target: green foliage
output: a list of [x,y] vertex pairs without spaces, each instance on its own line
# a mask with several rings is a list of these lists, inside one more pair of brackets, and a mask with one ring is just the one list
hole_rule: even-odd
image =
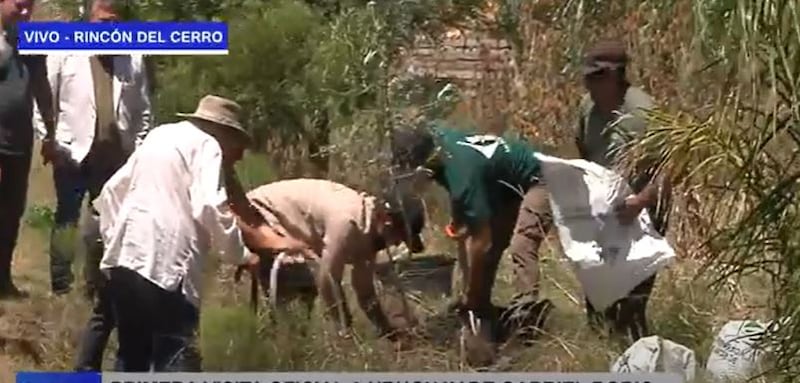
[[55,226],[55,215],[53,209],[48,206],[38,205],[31,205],[28,209],[25,215],[25,224],[45,234],[49,234],[50,230]]
[[246,153],[243,159],[236,166],[237,173],[244,189],[249,190],[256,187],[273,181],[277,178],[274,171],[269,165],[269,159],[264,155],[260,153]]
[[[800,11],[795,0],[732,1],[728,0],[695,1],[696,45],[708,60],[703,75],[721,79],[711,93],[714,110],[704,115],[651,113],[655,128],[631,150],[631,163],[642,159],[657,160],[658,166],[675,180],[705,190],[711,197],[704,213],[708,218],[706,250],[713,254],[707,269],[715,276],[717,288],[749,274],[767,274],[772,282],[770,305],[775,326],[770,329],[766,345],[776,351],[774,371],[780,371],[787,382],[797,378],[800,372],[797,367],[800,360],[800,313],[797,309],[800,305],[800,236],[795,226],[800,214],[800,101],[798,89],[800,74]],[[778,320],[789,320],[778,327]]]

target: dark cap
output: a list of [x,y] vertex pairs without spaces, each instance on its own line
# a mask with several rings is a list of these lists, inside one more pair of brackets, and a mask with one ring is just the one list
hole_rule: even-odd
[[418,253],[424,251],[424,245],[420,234],[424,227],[425,223],[425,209],[424,204],[420,198],[415,196],[409,195],[396,196],[393,192],[388,192],[385,198],[386,205],[388,212],[393,224],[400,226],[404,234],[402,238],[412,253]]
[[436,148],[436,146],[433,135],[428,129],[421,127],[404,127],[392,129],[391,139],[392,165],[405,170],[413,169],[424,164],[429,158]]
[[605,40],[596,44],[586,51],[584,56],[583,73],[584,76],[606,70],[614,70],[624,68],[627,64],[629,59],[627,54],[625,45],[621,41],[615,40]]

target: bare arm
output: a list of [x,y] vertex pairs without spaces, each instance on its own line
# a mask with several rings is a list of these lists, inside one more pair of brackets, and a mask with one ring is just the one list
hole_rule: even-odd
[[672,191],[672,185],[668,177],[661,175],[652,179],[637,195],[643,202],[644,206],[651,207],[656,205],[659,199],[662,194],[670,194]]
[[341,284],[344,267],[344,261],[341,259],[335,259],[329,255],[327,251],[323,249],[323,255],[320,262],[320,266],[316,279],[317,287],[321,297],[326,307],[325,314],[332,317],[339,327],[340,331],[349,329],[351,327],[352,317],[348,308],[347,304]]
[[359,305],[369,319],[378,330],[381,335],[391,334],[394,330],[390,324],[376,295],[374,283],[375,264],[374,263],[375,256],[373,253],[369,260],[364,260],[354,263],[351,273],[351,282],[352,286],[355,291]]
[[472,310],[479,310],[484,308],[488,304],[487,299],[491,293],[490,291],[484,291],[485,281],[486,256],[491,246],[491,226],[487,223],[482,223],[470,231],[465,241],[465,246],[468,268],[466,286],[466,308]]
[[238,219],[239,227],[246,245],[253,251],[263,251],[276,252],[285,250],[294,251],[306,251],[309,247],[306,243],[286,234],[278,232],[268,225],[263,217],[249,201],[233,168],[225,169],[225,182],[229,206]]

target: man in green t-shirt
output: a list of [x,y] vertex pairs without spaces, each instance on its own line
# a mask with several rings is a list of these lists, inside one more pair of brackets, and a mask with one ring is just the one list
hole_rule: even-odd
[[491,294],[499,261],[504,250],[508,247],[514,265],[517,294],[512,300],[511,308],[532,308],[538,301],[538,249],[552,223],[547,192],[539,178],[539,164],[534,156],[535,150],[527,143],[519,140],[489,135],[476,134],[459,130],[440,121],[433,124],[432,129],[422,128],[395,131],[392,138],[394,166],[427,180],[432,180],[449,191],[453,231],[463,246],[467,259],[460,262],[465,274],[465,290],[460,304],[462,311],[488,324],[480,326],[480,338],[484,341],[494,341],[495,336],[490,329],[496,319]]
[[[626,145],[644,132],[647,126],[646,111],[654,107],[653,99],[641,89],[630,85],[625,74],[628,58],[624,45],[617,41],[602,41],[591,48],[585,53],[583,73],[588,94],[584,97],[580,105],[576,136],[576,143],[582,158],[609,168],[614,168]],[[655,178],[653,169],[643,164],[634,170],[629,178],[629,182],[634,192],[618,210],[623,222],[634,220],[643,209],[648,209],[656,230],[664,236],[667,227],[670,205],[670,186],[666,179]],[[648,334],[645,312],[648,299],[655,280],[654,275],[635,287],[628,297],[621,299],[603,313],[597,313],[587,300],[586,303],[590,323],[598,325],[605,321],[611,323],[613,333],[629,335],[634,341]]]

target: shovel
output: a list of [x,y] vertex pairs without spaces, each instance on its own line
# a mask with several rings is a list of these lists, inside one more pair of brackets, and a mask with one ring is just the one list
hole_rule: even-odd
[[[256,316],[258,314],[259,284],[259,279],[257,273],[250,273],[250,305],[253,312]],[[241,274],[248,268],[241,266],[237,268],[234,277],[234,281],[238,283],[241,279]]]

